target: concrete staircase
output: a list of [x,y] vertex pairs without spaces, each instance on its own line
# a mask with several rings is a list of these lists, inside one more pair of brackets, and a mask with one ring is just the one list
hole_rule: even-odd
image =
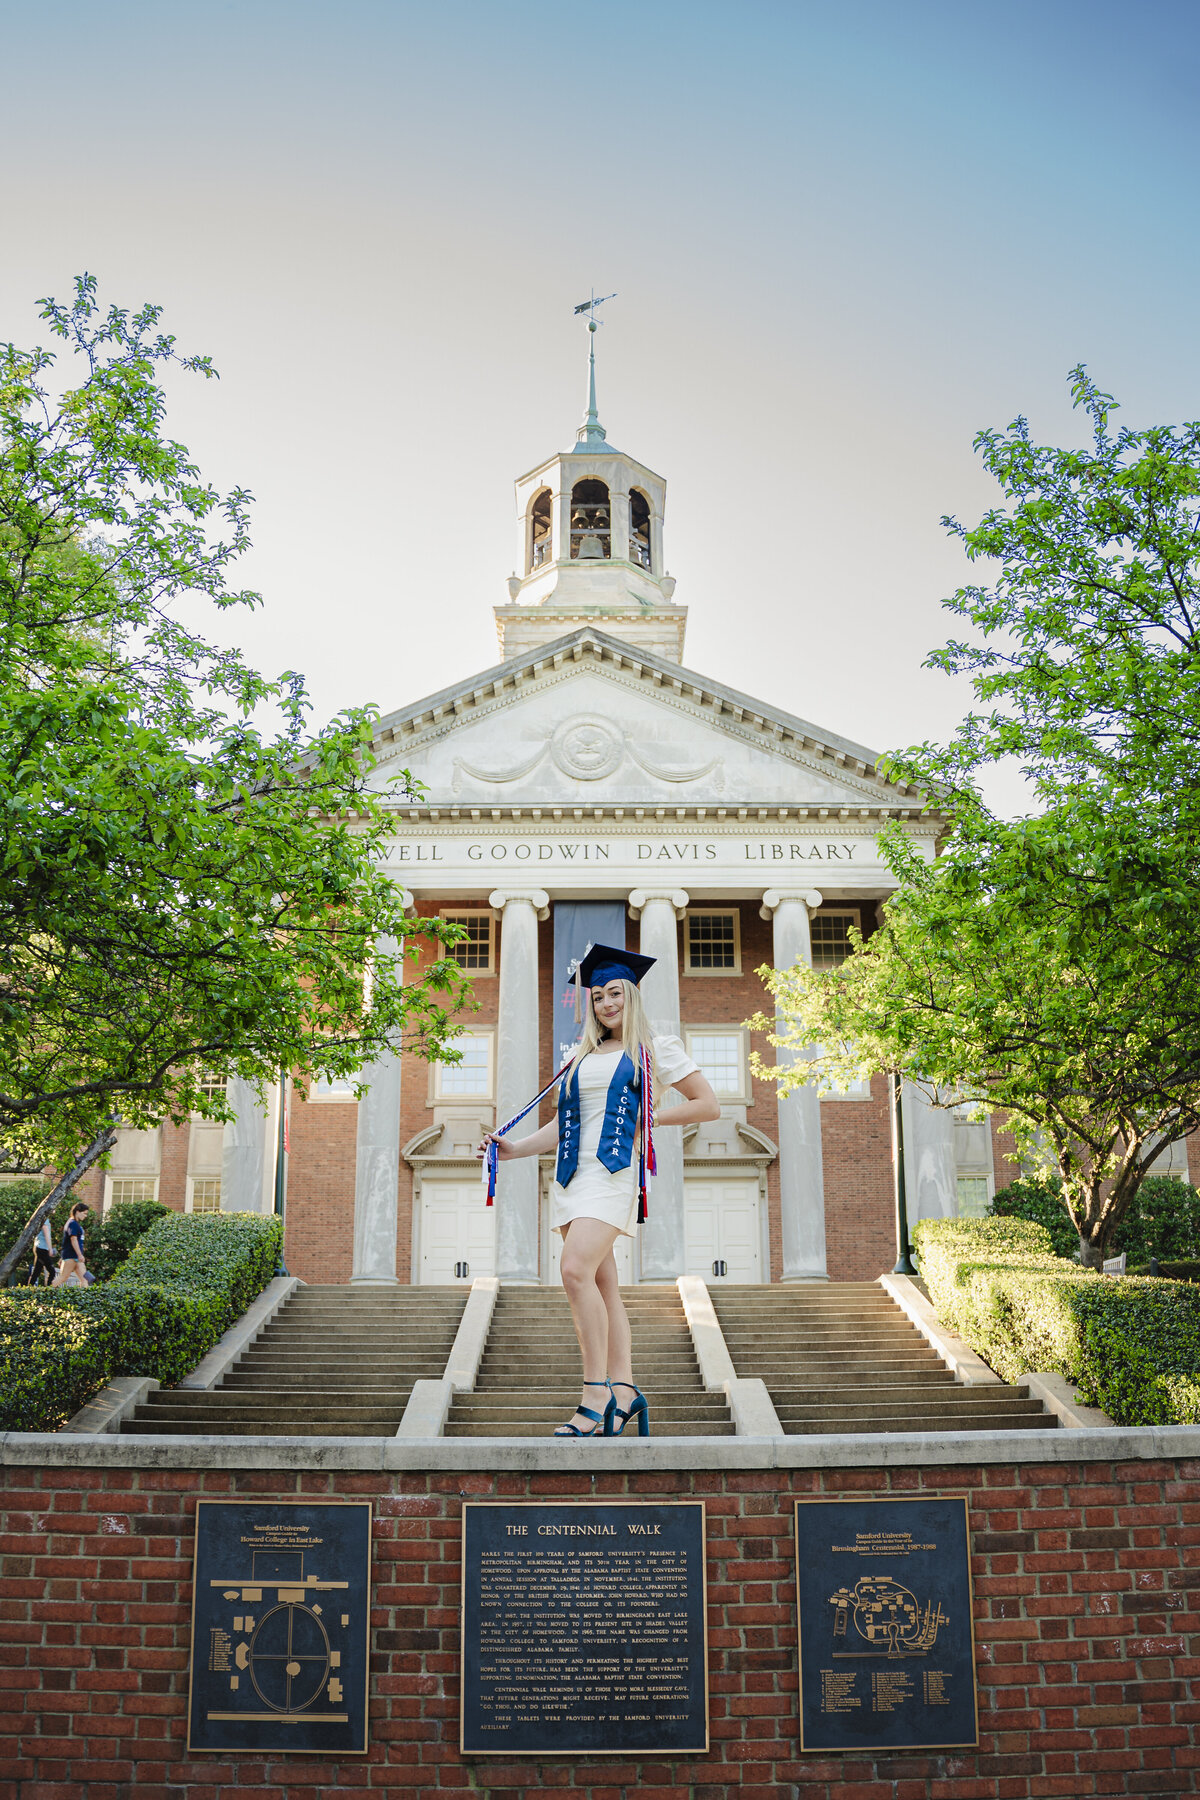
[[887,1293],[875,1283],[750,1286],[713,1285],[709,1292],[739,1377],[758,1376],[765,1382],[786,1434],[900,1432],[987,1431],[1053,1428],[1058,1421],[1025,1389],[1003,1385],[968,1387],[960,1383]]
[[124,1432],[190,1435],[393,1436],[415,1380],[441,1377],[468,1296],[465,1288],[310,1286],[299,1287],[216,1388],[209,1391],[167,1388],[154,1392],[121,1427]]
[[[456,1397],[446,1427],[446,1437],[546,1437],[572,1416],[579,1394],[579,1353],[565,1294],[561,1289],[501,1288],[474,1392]],[[625,1287],[622,1295],[631,1320],[635,1377],[649,1401],[651,1433],[656,1436],[733,1435],[734,1429],[723,1394],[704,1391],[678,1291],[673,1285]]]

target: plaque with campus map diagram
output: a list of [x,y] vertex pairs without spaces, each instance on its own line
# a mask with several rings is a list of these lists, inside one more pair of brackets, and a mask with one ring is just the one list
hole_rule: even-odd
[[188,1732],[188,1753],[250,1751],[340,1755],[366,1753],[371,1527],[370,1502],[208,1501],[197,1501]]
[[962,1495],[798,1500],[795,1505],[802,1750],[811,1752],[976,1746],[978,1737],[967,1499]]

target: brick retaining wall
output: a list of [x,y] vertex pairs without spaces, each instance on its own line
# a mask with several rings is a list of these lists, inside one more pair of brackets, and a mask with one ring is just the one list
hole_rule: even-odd
[[[1064,1461],[1061,1433],[1048,1461],[837,1467],[668,1467],[664,1444],[636,1471],[613,1468],[615,1445],[591,1479],[576,1454],[561,1468],[456,1469],[441,1445],[428,1446],[433,1471],[382,1468],[343,1445],[331,1470],[301,1444],[256,1455],[291,1467],[178,1466],[187,1454],[159,1439],[80,1448],[74,1465],[57,1439],[52,1461],[5,1467],[0,1638],[9,1703],[0,1720],[0,1800],[308,1800],[381,1788],[425,1800],[558,1789],[600,1800],[788,1800],[997,1800],[1003,1796],[1197,1793],[1199,1703],[1190,1696],[1200,1650],[1200,1460]],[[457,1747],[459,1515],[464,1498],[703,1498],[708,1520],[712,1754],[701,1759],[462,1760]],[[376,1507],[370,1755],[365,1759],[184,1757],[186,1674],[195,1501],[198,1496],[370,1496]],[[978,1753],[803,1756],[799,1754],[791,1497],[813,1494],[950,1492],[970,1494],[982,1739]],[[211,1443],[204,1462],[254,1463],[254,1446]]]

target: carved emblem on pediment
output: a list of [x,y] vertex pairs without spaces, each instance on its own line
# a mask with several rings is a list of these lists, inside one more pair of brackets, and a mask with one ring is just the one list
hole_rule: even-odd
[[573,780],[596,781],[613,774],[627,756],[642,772],[660,781],[688,783],[716,774],[718,789],[723,785],[723,757],[716,757],[701,766],[674,766],[653,761],[638,746],[633,734],[602,715],[584,714],[562,720],[539,748],[519,763],[502,768],[481,766],[456,756],[452,785],[455,794],[460,793],[463,778],[505,786],[530,777],[548,756],[558,770]]
[[577,779],[596,780],[610,774],[619,766],[625,747],[624,735],[603,717],[584,715],[565,720],[557,727],[550,741],[550,755],[561,771]]

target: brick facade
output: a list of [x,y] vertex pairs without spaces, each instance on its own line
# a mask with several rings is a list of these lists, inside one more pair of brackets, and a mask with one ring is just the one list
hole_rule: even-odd
[[[75,1466],[5,1468],[1,1598],[7,1706],[0,1721],[1,1800],[306,1800],[381,1791],[430,1800],[556,1790],[615,1800],[967,1800],[1197,1793],[1200,1648],[1200,1463],[1163,1461],[938,1467],[648,1470],[644,1473],[399,1473],[222,1468]],[[707,1511],[711,1752],[706,1758],[464,1759],[457,1750],[460,1509],[464,1498],[547,1498],[703,1498]],[[206,1497],[370,1497],[376,1505],[370,1751],[366,1759],[184,1757],[193,1513],[199,1492]],[[792,1496],[847,1493],[967,1492],[970,1499],[981,1731],[979,1751],[802,1757],[798,1742]]]

